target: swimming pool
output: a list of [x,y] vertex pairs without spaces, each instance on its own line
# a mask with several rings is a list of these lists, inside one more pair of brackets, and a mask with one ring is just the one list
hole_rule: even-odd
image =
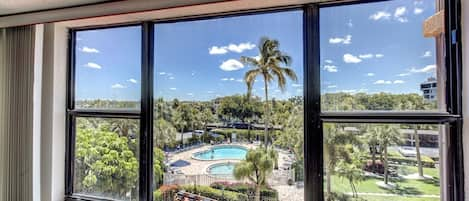
[[215,146],[207,150],[199,152],[194,153],[192,157],[195,159],[200,160],[212,160],[231,159],[241,160],[245,159],[245,156],[248,150],[244,147],[235,145],[218,145],[220,146]]
[[233,174],[233,173],[235,165],[234,163],[219,163],[217,164],[211,165],[207,170],[207,172],[211,175],[215,175],[232,176]]

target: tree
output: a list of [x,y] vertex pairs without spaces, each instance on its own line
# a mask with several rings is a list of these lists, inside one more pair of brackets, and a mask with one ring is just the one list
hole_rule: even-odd
[[154,132],[154,138],[155,146],[162,148],[169,143],[170,143],[176,139],[176,132],[177,134],[176,128],[164,119],[160,118],[155,121],[154,125],[154,129],[153,134]]
[[77,183],[76,188],[86,192],[102,192],[117,195],[121,198],[125,197],[128,192],[136,193],[135,188],[137,184],[138,172],[138,162],[134,153],[130,149],[128,144],[129,139],[111,131],[108,124],[104,123],[97,128],[91,128],[84,122],[79,122],[76,139],[75,171],[78,179],[76,179]]
[[237,164],[234,169],[234,177],[239,180],[242,179],[247,179],[255,185],[255,200],[260,201],[260,191],[261,187],[267,184],[267,179],[268,175],[272,172],[274,160],[272,159],[270,154],[264,149],[250,149],[246,155],[246,159]]
[[279,50],[279,42],[276,40],[270,39],[266,37],[262,37],[259,43],[259,59],[245,56],[241,57],[241,62],[254,68],[245,73],[244,81],[246,82],[248,90],[248,96],[250,99],[252,89],[255,81],[258,76],[262,77],[264,81],[264,91],[265,95],[264,116],[265,147],[268,147],[268,130],[270,122],[270,115],[268,93],[268,85],[275,79],[278,85],[278,88],[284,91],[286,86],[287,77],[295,81],[297,80],[296,74],[290,67],[282,67],[282,63],[287,66],[291,64],[291,57],[287,55]]
[[378,136],[381,131],[380,127],[379,126],[369,125],[366,128],[365,135],[364,133],[363,138],[366,144],[368,145],[369,151],[371,155],[372,165],[372,169],[374,173],[376,170],[376,154],[378,153],[379,147],[379,141]]
[[387,125],[376,125],[376,126],[378,130],[378,135],[377,137],[379,140],[380,147],[382,148],[382,152],[384,156],[384,162],[383,160],[384,170],[384,183],[388,185],[388,152],[387,148],[391,145],[398,144],[401,142],[401,138],[399,130],[399,127],[395,125],[391,125],[385,124]]
[[154,179],[153,179],[156,186],[161,186],[159,185],[163,184],[163,179],[165,168],[166,168],[164,164],[164,153],[161,149],[157,148],[154,148],[153,161],[154,162],[153,167],[153,171]]
[[176,128],[180,131],[181,139],[181,146],[184,147],[184,140],[183,136],[185,129],[187,129],[188,126],[191,125],[192,117],[192,112],[190,107],[186,104],[179,104],[178,102],[178,106],[175,111],[173,115],[173,123]]
[[337,174],[339,177],[347,179],[349,183],[352,190],[353,196],[354,197],[358,197],[357,183],[364,180],[363,171],[361,168],[362,166],[361,158],[361,154],[352,147],[348,145],[349,149],[349,152],[353,154],[350,155],[350,161],[348,161],[342,160],[338,162],[337,167]]
[[324,152],[324,157],[326,172],[326,190],[328,195],[332,194],[331,193],[331,176],[336,172],[336,168],[339,162],[351,163],[351,157],[350,146],[355,145],[360,145],[360,142],[357,138],[355,134],[349,132],[345,132],[338,124],[324,124],[324,146],[323,144]]

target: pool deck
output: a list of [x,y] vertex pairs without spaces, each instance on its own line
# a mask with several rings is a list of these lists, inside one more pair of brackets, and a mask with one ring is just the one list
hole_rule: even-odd
[[[289,170],[285,170],[284,168],[293,162],[291,158],[290,154],[285,151],[281,150],[277,150],[279,155],[278,161],[279,169],[273,171],[270,178],[269,183],[272,187],[278,191],[280,200],[287,200],[302,201],[304,193],[304,188],[293,185],[287,185],[287,181],[289,176]],[[192,157],[194,153],[204,151],[219,145],[205,145],[200,147],[177,153],[170,154],[168,158],[170,163],[180,160],[184,160],[190,163],[190,165],[183,167],[173,168],[184,175],[208,175],[207,171],[210,166],[219,163],[227,163],[225,162],[236,163],[241,160],[230,159],[210,160],[197,160]],[[259,147],[259,144],[235,143],[220,145],[235,145],[242,146],[249,149]]]

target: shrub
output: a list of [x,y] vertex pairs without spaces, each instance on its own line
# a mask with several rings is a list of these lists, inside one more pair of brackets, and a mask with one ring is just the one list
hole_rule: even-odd
[[227,190],[221,190],[213,188],[208,186],[190,185],[183,185],[185,186],[180,186],[181,190],[185,190],[185,191],[203,196],[218,200],[231,201],[247,201],[248,199],[247,195],[240,193]]
[[[215,182],[210,185],[210,187],[217,189],[223,189],[249,195],[255,195],[255,186],[252,184],[244,183],[240,183],[220,182]],[[263,186],[265,187],[261,187],[261,191],[260,193],[261,197],[266,197],[271,198],[268,200],[278,200],[278,193],[276,190],[269,187]]]

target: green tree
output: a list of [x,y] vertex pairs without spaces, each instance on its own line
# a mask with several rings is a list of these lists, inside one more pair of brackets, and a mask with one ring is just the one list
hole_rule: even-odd
[[164,119],[162,118],[158,118],[154,123],[154,132],[153,130],[154,136],[154,140],[155,146],[159,147],[160,148],[164,148],[165,146],[166,145],[175,141],[177,132],[173,125],[168,122]]
[[255,200],[260,201],[260,191],[261,187],[267,185],[267,179],[268,175],[272,172],[273,168],[274,159],[272,159],[271,155],[264,149],[250,149],[246,155],[246,159],[237,164],[234,169],[234,177],[237,179],[247,179],[255,185]]
[[388,150],[387,150],[390,145],[399,144],[401,143],[401,138],[398,126],[386,124],[387,125],[376,125],[376,126],[378,130],[378,135],[377,137],[379,140],[380,147],[382,148],[382,152],[384,156],[383,164],[384,166],[384,183],[388,185],[389,178],[388,180],[389,175],[388,164]]
[[120,198],[124,198],[129,191],[133,194],[137,194],[135,188],[137,184],[138,172],[138,162],[134,153],[130,149],[128,145],[129,139],[111,131],[108,124],[104,123],[97,128],[91,128],[84,122],[79,122],[76,138],[75,172],[78,178],[76,188],[86,192],[101,192],[112,195],[116,195]]
[[183,136],[184,132],[187,128],[187,127],[191,125],[192,117],[192,112],[190,107],[186,104],[178,104],[178,106],[174,112],[173,117],[173,123],[176,128],[180,131],[181,139],[181,146],[184,147],[184,140]]
[[254,68],[245,73],[244,81],[246,82],[248,90],[248,97],[251,97],[251,92],[255,81],[258,76],[262,77],[264,81],[265,104],[264,115],[264,130],[265,134],[264,139],[266,148],[268,145],[268,129],[270,125],[270,114],[268,94],[268,89],[269,85],[273,80],[277,80],[278,88],[284,91],[286,86],[287,77],[295,81],[297,80],[296,73],[291,68],[282,66],[283,64],[287,66],[291,64],[291,57],[287,55],[279,50],[279,42],[276,40],[270,39],[266,37],[262,37],[259,43],[259,59],[245,56],[241,57],[241,62]]
[[337,124],[324,124],[324,143],[323,147],[324,151],[324,157],[326,172],[326,191],[329,196],[331,193],[331,182],[332,184],[331,176],[336,172],[336,168],[339,162],[351,163],[352,159],[350,148],[353,145],[359,146],[361,144],[356,135],[350,132],[346,132]]
[[369,125],[367,125],[365,133],[363,136],[363,138],[364,142],[368,145],[369,151],[371,155],[372,167],[373,172],[377,171],[376,170],[376,154],[378,153],[379,147],[379,142],[380,144],[378,137],[379,133],[382,132],[379,126]]

